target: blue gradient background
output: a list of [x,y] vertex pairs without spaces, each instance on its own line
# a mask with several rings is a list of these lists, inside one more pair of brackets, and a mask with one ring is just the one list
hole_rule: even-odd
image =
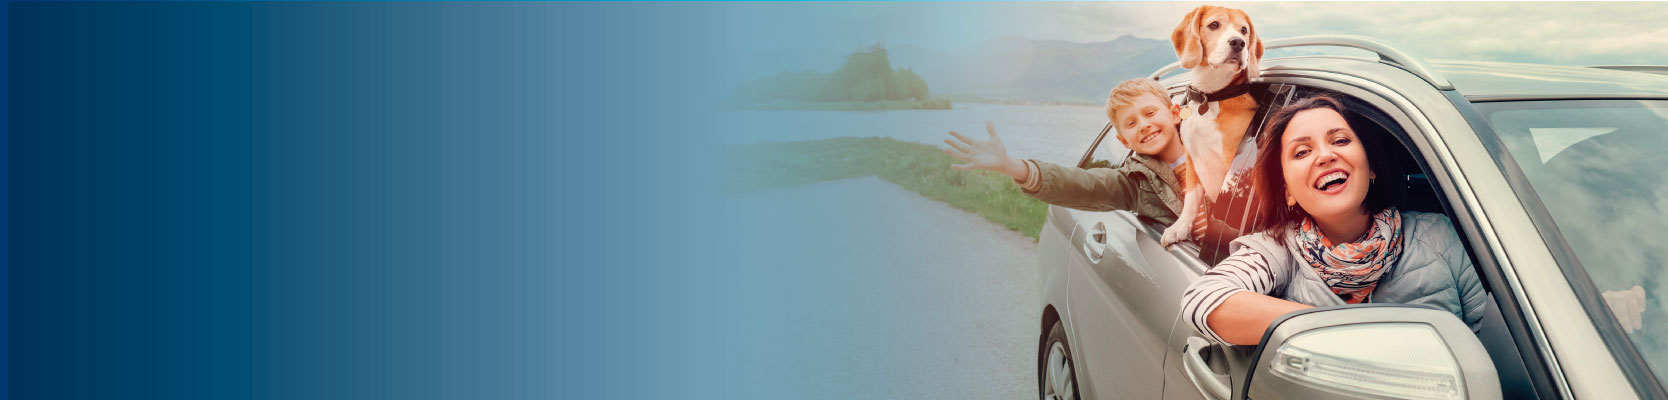
[[730,239],[747,238],[748,211],[719,206],[711,136],[724,125],[704,112],[726,86],[741,45],[724,28],[747,13],[730,6],[539,3],[62,3],[9,3],[10,381],[13,398],[283,398],[287,399],[448,398],[730,398],[780,392],[754,381],[768,355],[747,349],[753,325],[742,289],[765,284]]
[[[976,318],[995,314],[985,291],[991,271],[911,269],[963,248],[960,235],[928,236],[899,222],[919,209],[851,200],[866,193],[737,196],[723,191],[726,143],[773,136],[800,121],[733,121],[715,111],[739,84],[783,71],[833,70],[849,52],[880,42],[949,51],[1000,37],[1101,43],[1133,31],[1166,33],[1190,4],[1165,3],[1115,7],[1087,2],[1022,8],[1009,3],[802,3],[11,2],[4,8],[6,57],[6,372],[0,390],[18,399],[351,399],[796,398],[897,397],[898,387],[948,397],[1002,397],[983,388],[1033,391],[1034,319],[1024,319],[1018,345],[980,342],[1012,324]],[[1628,28],[1656,24],[1633,3],[1520,7],[1509,4],[1415,7],[1387,3],[1403,21],[1441,22],[1451,15],[1489,23],[1410,31],[1364,4],[1246,4],[1270,38],[1330,32],[1406,39],[1417,54],[1581,65],[1658,63],[1663,54]],[[1489,39],[1508,28],[1594,17],[1561,25],[1571,41],[1490,50]],[[923,129],[980,132],[983,119],[971,119]],[[937,253],[916,248],[921,242],[949,243]]]

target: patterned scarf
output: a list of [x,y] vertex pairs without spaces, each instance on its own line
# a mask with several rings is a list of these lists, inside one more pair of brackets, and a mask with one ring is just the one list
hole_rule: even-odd
[[1360,303],[1367,299],[1388,267],[1396,264],[1400,257],[1402,248],[1401,227],[1401,214],[1394,208],[1388,208],[1374,216],[1368,233],[1358,241],[1334,245],[1331,241],[1322,235],[1311,218],[1306,218],[1295,233],[1295,242],[1302,257],[1321,277],[1328,286],[1347,303]]

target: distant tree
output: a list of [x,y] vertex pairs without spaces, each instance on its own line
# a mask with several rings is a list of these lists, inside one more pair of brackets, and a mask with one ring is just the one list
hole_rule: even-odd
[[894,99],[900,100],[905,99],[926,100],[929,96],[927,86],[924,80],[910,69],[906,68],[899,70],[893,74],[894,87],[898,94]]
[[[918,74],[907,68],[895,70],[891,67],[887,50],[882,45],[877,44],[867,49],[851,53],[840,68],[829,74],[821,74],[813,71],[799,72],[785,72],[748,84],[741,88],[741,95],[748,100],[759,101],[788,100],[793,101],[849,101],[914,100],[925,102],[930,100],[927,84]],[[936,101],[928,108],[948,108],[948,102]]]
[[860,82],[850,88],[850,94],[847,99],[858,101],[878,101],[886,99],[886,85],[884,79],[869,79]]

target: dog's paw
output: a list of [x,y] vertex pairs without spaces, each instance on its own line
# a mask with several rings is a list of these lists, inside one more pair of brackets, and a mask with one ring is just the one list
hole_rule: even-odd
[[1178,222],[1166,228],[1161,237],[1161,245],[1166,246],[1188,240],[1192,240],[1191,235],[1192,231],[1191,226],[1191,221],[1176,221]]

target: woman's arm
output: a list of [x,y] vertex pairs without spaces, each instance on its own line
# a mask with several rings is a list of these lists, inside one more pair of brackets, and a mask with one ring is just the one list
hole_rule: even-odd
[[1261,338],[1268,327],[1275,319],[1287,313],[1313,307],[1308,305],[1275,298],[1262,294],[1242,291],[1231,295],[1207,316],[1207,323],[1216,334],[1225,342],[1236,345],[1255,345],[1260,343]]
[[1197,331],[1216,340],[1236,345],[1256,345],[1270,323],[1283,314],[1311,306],[1271,297],[1267,295],[1286,283],[1290,276],[1290,266],[1270,266],[1264,257],[1249,247],[1242,247],[1207,272],[1184,292],[1182,312]]

